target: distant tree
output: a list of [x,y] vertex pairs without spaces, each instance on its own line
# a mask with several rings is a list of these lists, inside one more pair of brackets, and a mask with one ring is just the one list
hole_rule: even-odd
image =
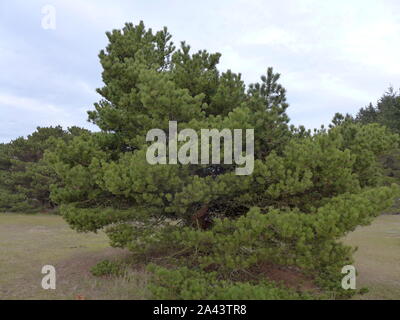
[[[356,116],[355,121],[364,124],[376,123],[385,126],[395,133],[400,133],[400,93],[394,90],[391,86],[378,101],[375,106],[371,103],[366,108],[361,108]],[[380,157],[380,162],[384,170],[387,182],[390,183],[394,182],[400,184],[400,151],[394,144],[391,151]],[[395,212],[398,212],[397,208]]]
[[24,212],[31,212],[53,208],[54,204],[50,199],[50,185],[56,182],[57,178],[54,171],[43,158],[45,151],[51,149],[57,139],[62,139],[66,141],[86,130],[81,128],[73,127],[66,131],[59,126],[55,127],[38,127],[37,130],[26,138],[21,137],[6,144],[0,144],[0,211],[4,211],[13,212],[17,211]]
[[335,114],[331,122],[333,123],[328,126],[331,128],[335,126],[339,126],[345,123],[352,122],[354,122],[354,118],[349,114],[344,115],[340,113],[335,113]]
[[361,108],[356,116],[356,121],[360,121],[359,122],[364,124],[373,123],[377,123],[378,121],[378,112],[371,102],[367,107],[363,108]]
[[400,94],[390,87],[378,101],[375,107],[371,103],[366,108],[361,108],[356,116],[356,121],[363,123],[378,123],[382,125],[386,126],[395,132],[400,134]]

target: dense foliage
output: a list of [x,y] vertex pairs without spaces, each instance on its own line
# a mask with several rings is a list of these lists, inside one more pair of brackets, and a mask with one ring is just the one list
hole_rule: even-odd
[[390,87],[386,93],[380,98],[375,107],[371,102],[366,108],[361,108],[356,116],[356,121],[360,122],[364,124],[373,123],[379,123],[389,128],[396,133],[400,133],[400,94]]
[[43,210],[53,209],[55,205],[50,199],[50,185],[59,180],[54,171],[43,158],[43,155],[46,150],[51,150],[56,140],[61,139],[66,141],[86,130],[75,127],[71,127],[68,131],[64,131],[60,126],[55,127],[38,127],[37,130],[26,138],[21,137],[6,144],[0,144],[0,211],[11,212],[32,212]]
[[[354,120],[359,123],[365,124],[372,123],[378,123],[389,128],[391,130],[396,133],[400,133],[400,94],[390,87],[378,101],[375,106],[371,104],[369,106],[360,109]],[[393,147],[391,152],[380,159],[385,170],[385,174],[388,178],[388,181],[400,183],[400,149]]]

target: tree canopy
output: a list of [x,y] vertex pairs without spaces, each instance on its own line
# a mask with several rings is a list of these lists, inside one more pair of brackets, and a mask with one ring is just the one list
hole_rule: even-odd
[[59,126],[54,127],[38,127],[37,130],[26,138],[21,137],[5,144],[0,144],[0,210],[8,212],[34,212],[42,210],[52,209],[55,205],[50,199],[50,185],[58,181],[57,177],[55,173],[43,158],[45,151],[52,149],[56,140],[59,139],[66,141],[72,137],[78,135],[83,131],[88,131],[77,127],[72,127],[65,131]]
[[357,114],[355,119],[359,122],[364,124],[373,123],[379,123],[382,125],[386,126],[395,132],[400,134],[400,94],[391,87],[390,87],[378,101],[375,107],[371,102],[367,107],[361,108]]

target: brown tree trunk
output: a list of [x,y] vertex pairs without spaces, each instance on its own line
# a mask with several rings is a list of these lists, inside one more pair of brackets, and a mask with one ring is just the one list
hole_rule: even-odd
[[201,229],[207,229],[210,227],[211,223],[208,218],[208,215],[209,205],[207,204],[203,206],[192,216],[192,220],[193,226],[197,227]]

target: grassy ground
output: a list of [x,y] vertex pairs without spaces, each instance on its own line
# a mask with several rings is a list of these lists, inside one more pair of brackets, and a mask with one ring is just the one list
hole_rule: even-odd
[[[0,214],[0,299],[145,299],[147,294],[146,290],[147,274],[142,271],[131,271],[123,278],[101,278],[92,276],[89,271],[91,267],[101,260],[125,259],[129,256],[127,251],[110,248],[106,235],[102,233],[94,234],[81,234],[71,230],[61,217],[52,215],[34,215]],[[41,286],[42,275],[41,270],[44,265],[52,265],[56,268],[57,286],[56,290],[44,290]]]
[[345,243],[353,246],[357,246],[358,250],[355,254],[355,266],[358,272],[357,281],[357,288],[365,287],[369,287],[369,293],[362,296],[357,296],[356,299],[393,299],[400,300],[400,215],[382,215],[375,220],[370,226],[362,227],[351,233],[345,238]]
[[[149,297],[146,287],[148,276],[139,265],[129,271],[125,277],[115,278],[94,277],[89,273],[90,268],[98,262],[105,259],[114,260],[124,260],[129,259],[129,253],[123,250],[109,248],[107,238],[103,233],[93,234],[80,234],[70,229],[61,217],[49,215],[34,215],[0,214],[0,299],[145,299]],[[365,295],[356,297],[356,299],[400,299],[400,215],[383,215],[375,220],[371,226],[358,228],[355,232],[348,235],[344,241],[348,244],[360,247],[355,256],[357,269],[359,273],[357,280],[357,288],[367,287],[371,290]],[[42,266],[49,264],[55,266],[57,274],[57,290],[42,290],[41,285],[42,276],[41,271]]]

